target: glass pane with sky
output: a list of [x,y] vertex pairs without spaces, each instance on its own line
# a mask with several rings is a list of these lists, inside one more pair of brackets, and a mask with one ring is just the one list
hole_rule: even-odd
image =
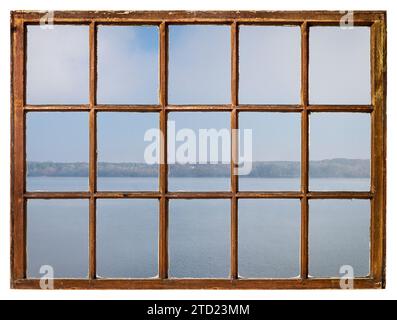
[[348,104],[371,104],[370,47],[370,27],[355,27],[351,28],[329,27],[311,27],[309,35],[309,100],[310,104],[335,104],[339,105]]
[[157,26],[98,26],[98,81],[97,100],[99,104],[158,104],[159,59],[159,39]]
[[89,101],[89,27],[80,25],[54,25],[49,28],[44,28],[38,25],[29,25],[27,28],[27,53],[26,66],[27,70],[26,99],[27,104],[87,104]]
[[169,80],[168,84],[169,88],[168,97],[170,104],[227,104],[231,102],[230,91],[231,68],[230,45],[230,26],[198,25],[185,25],[181,26],[169,26]]
[[239,31],[239,104],[300,104],[300,89],[301,49],[300,28],[293,26],[240,26]]
[[26,120],[26,130],[27,186],[27,191],[88,191],[88,167],[89,145],[88,113],[84,112],[28,112]]
[[309,150],[310,163],[309,168],[309,186],[310,190],[329,191],[369,191],[370,187],[371,118],[369,114],[363,113],[341,113],[311,113],[309,120],[310,133]]
[[103,191],[158,191],[159,150],[158,128],[159,120],[158,113],[112,112],[102,112],[97,114],[97,134],[98,168],[97,189]]

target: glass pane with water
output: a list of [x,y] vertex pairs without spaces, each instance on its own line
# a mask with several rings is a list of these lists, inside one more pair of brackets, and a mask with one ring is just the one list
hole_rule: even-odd
[[154,199],[124,199],[120,200],[110,199],[102,199],[97,201],[97,273],[100,278],[148,278],[157,276],[158,272],[158,200]]
[[338,199],[336,200],[311,200],[309,203],[309,275],[315,277],[340,277],[346,275],[346,270],[353,271],[355,277],[365,276],[369,275],[370,248],[370,200],[346,200]]
[[52,271],[54,278],[86,278],[88,274],[88,232],[89,204],[87,200],[73,200],[75,199],[61,200],[28,200],[27,206],[27,278],[39,278],[43,276],[43,272],[49,276]]
[[310,118],[309,153],[310,159],[309,173],[310,177],[309,183],[310,190],[329,191],[369,191],[370,185],[371,119],[369,114],[349,113],[311,113]]
[[27,56],[26,67],[27,71],[26,76],[26,100],[28,104],[87,104],[89,101],[89,27],[78,25],[53,25],[49,26],[29,25],[27,28]]
[[82,112],[33,112],[27,114],[26,121],[26,134],[27,180],[27,191],[88,191],[88,167],[89,145],[88,113]]
[[230,271],[230,200],[171,200],[169,204],[169,232],[170,276],[180,278],[228,278]]
[[230,103],[230,89],[231,69],[230,26],[198,25],[184,25],[182,26],[169,26],[169,96],[168,96],[170,104],[225,104]]
[[226,191],[230,190],[230,156],[231,152],[230,127],[230,113],[224,112],[175,112],[169,114],[168,121],[168,152],[169,174],[168,186],[170,191]]
[[309,96],[310,104],[371,104],[371,98],[370,53],[370,27],[355,27],[353,28],[329,27],[310,27],[309,46]]
[[300,32],[300,28],[295,26],[240,26],[239,31],[239,102],[242,104],[300,104],[300,99],[301,39]]
[[158,27],[154,26],[98,26],[98,86],[97,99],[99,104],[158,104],[159,55],[159,44]]
[[98,168],[97,189],[103,191],[158,191],[159,143],[159,136],[158,125],[159,121],[157,113],[103,112],[97,114],[97,124],[98,134],[97,138],[98,150]]
[[239,249],[239,276],[249,278],[291,278],[299,276],[300,270],[300,200],[260,199],[241,199],[238,204],[239,208],[239,239],[238,243]]
[[[300,113],[281,113],[239,112],[239,149],[240,151],[239,190],[244,191],[292,191],[300,189],[300,160],[301,156],[300,145],[301,144],[300,137],[301,132],[300,123]],[[252,139],[248,138],[251,131]]]

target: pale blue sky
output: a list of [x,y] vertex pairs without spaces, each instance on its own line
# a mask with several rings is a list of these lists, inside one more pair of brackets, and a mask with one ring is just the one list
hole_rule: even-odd
[[[169,103],[198,104],[230,103],[230,26],[170,26],[169,43]],[[88,44],[89,38],[87,26],[57,26],[53,29],[44,30],[37,26],[28,26],[27,88],[27,104],[77,104],[88,103],[89,65]],[[98,103],[129,104],[158,104],[158,51],[159,47],[158,28],[154,26],[100,26],[98,30]],[[300,50],[300,33],[297,27],[245,26],[240,29],[240,103],[299,104]],[[369,103],[369,28],[357,27],[353,30],[325,27],[310,28],[310,98],[313,103],[327,103],[346,104]],[[29,113],[27,119],[27,150],[28,160],[41,161],[88,161],[88,114],[81,112],[60,114],[44,113]],[[339,157],[354,158],[369,158],[369,116],[360,114],[315,114],[310,118],[311,146],[310,158],[314,160]],[[145,129],[159,125],[155,114],[98,113],[98,137],[99,159],[103,161],[124,161],[141,162],[146,142],[142,141]],[[295,142],[299,142],[300,130],[300,114],[240,113],[240,127],[254,129],[254,160],[300,160],[300,151]],[[210,114],[208,119],[200,113],[170,114],[170,119],[176,120],[178,128],[229,128],[231,116],[227,113]]]
[[231,70],[230,27],[226,26],[170,26],[169,33],[169,104],[227,104],[231,102],[230,88]]
[[98,31],[98,75],[97,102],[100,104],[158,104],[158,63],[159,59],[158,54],[158,27],[154,26],[146,26],[142,27],[132,26],[99,26]]
[[300,104],[300,98],[300,27],[276,26],[242,26],[239,33],[240,39],[239,82],[239,102],[242,104]]
[[371,104],[370,94],[371,92],[370,85],[370,27],[358,27],[347,30],[336,27],[310,27],[309,70],[309,99],[311,104]]

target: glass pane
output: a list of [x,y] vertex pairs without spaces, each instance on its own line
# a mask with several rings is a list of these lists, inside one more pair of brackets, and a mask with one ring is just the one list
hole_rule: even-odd
[[371,147],[370,143],[371,123],[369,114],[347,113],[312,113],[310,117],[310,190],[333,190],[368,191],[370,188],[370,153]]
[[170,191],[211,191],[220,190],[224,191],[230,189],[230,114],[225,112],[175,112],[169,114],[168,121],[168,152],[169,174],[168,186]]
[[[27,274],[28,278],[39,278],[43,276],[40,270],[42,266],[52,266],[55,278],[86,278],[88,274],[88,218],[89,216],[87,200],[69,200],[29,200],[27,203]],[[47,267],[41,271],[48,272]]]
[[339,277],[344,275],[346,271],[339,272],[342,266],[349,266],[353,267],[355,277],[369,275],[370,247],[370,200],[311,200],[309,204],[310,217],[309,220],[309,272],[312,277]]
[[46,112],[30,113],[27,114],[26,134],[27,144],[27,191],[88,191],[88,159],[89,153],[88,122],[88,113],[80,112]]
[[35,26],[29,25],[27,28],[27,60],[26,64],[27,72],[26,99],[28,104],[84,104],[89,102],[89,26],[55,25],[50,28],[45,29],[40,26]]
[[100,26],[98,29],[98,91],[97,95],[98,103],[103,104],[158,104],[158,99],[159,59],[158,50],[158,27],[152,26]]
[[254,200],[239,200],[239,252],[238,256],[239,260],[239,273],[242,277],[257,278],[290,278],[299,276],[300,270],[300,200],[259,199]]
[[97,273],[99,277],[108,278],[144,278],[155,277],[158,272],[158,200],[154,199],[125,199],[119,200],[107,199],[97,201]]
[[98,190],[117,191],[149,191],[158,190],[159,145],[158,132],[158,114],[152,113],[105,112],[103,113],[98,113],[97,119],[98,135]]
[[169,204],[169,243],[170,265],[170,276],[175,277],[202,278],[225,278],[229,276],[230,262],[230,202],[227,200],[171,200]]
[[240,40],[239,45],[239,102],[243,104],[300,104],[300,79],[301,59],[300,54],[301,48],[300,27],[278,26],[240,26],[239,36]]
[[[301,156],[300,145],[301,143],[300,113],[278,113],[240,112],[239,117],[240,138],[239,147],[240,151],[239,190],[245,191],[250,190],[267,191],[300,190],[300,160]],[[252,130],[252,142],[248,136],[249,131],[244,132],[245,130]]]
[[310,27],[309,52],[310,57],[309,74],[309,98],[311,104],[371,104],[370,69],[370,27],[355,27],[351,29],[336,27]]
[[230,27],[226,26],[194,25],[186,25],[182,26],[169,26],[169,102],[172,104],[225,104],[230,103],[230,81],[231,77],[230,38]]

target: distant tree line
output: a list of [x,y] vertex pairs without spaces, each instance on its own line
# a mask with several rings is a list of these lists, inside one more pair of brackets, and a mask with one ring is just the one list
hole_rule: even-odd
[[[330,159],[318,161],[311,161],[309,167],[309,172],[311,177],[327,177],[366,178],[370,176],[370,161],[366,159],[348,159],[340,158],[338,159]],[[87,177],[89,170],[88,163],[82,162],[67,163],[53,162],[28,162],[27,166],[28,176],[36,177],[40,176],[55,177]],[[98,162],[98,176],[103,177],[158,177],[158,165],[149,165],[142,163],[120,163]],[[252,170],[248,177],[290,178],[299,177],[301,169],[300,162],[294,161],[260,161],[252,163]],[[170,175],[176,177],[226,177],[230,175],[230,165],[226,164],[170,164],[169,169]]]

